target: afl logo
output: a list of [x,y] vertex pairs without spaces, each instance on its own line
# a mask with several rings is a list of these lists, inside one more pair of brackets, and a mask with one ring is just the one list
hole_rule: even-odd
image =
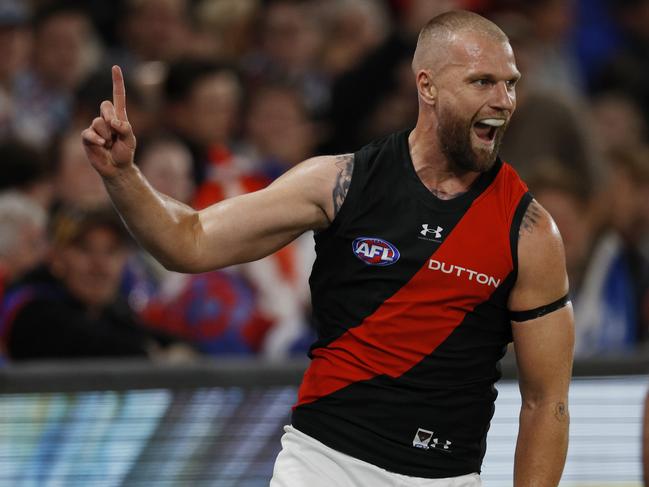
[[395,263],[399,259],[400,254],[396,247],[387,241],[378,238],[368,237],[359,237],[354,240],[352,245],[354,254],[362,261],[369,265],[387,266]]

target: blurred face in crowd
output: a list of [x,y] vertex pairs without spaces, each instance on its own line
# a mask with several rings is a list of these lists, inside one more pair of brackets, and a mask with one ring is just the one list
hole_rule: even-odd
[[291,166],[312,155],[316,143],[314,126],[309,120],[299,93],[288,88],[269,88],[259,92],[253,100],[247,118],[247,129],[248,135],[257,149],[263,156],[276,158],[281,163]]
[[11,282],[19,278],[39,264],[45,256],[45,251],[47,246],[47,242],[45,232],[43,225],[37,225],[30,221],[26,221],[14,230],[15,231],[11,248],[0,254],[0,268],[3,270],[4,278],[7,282]]
[[330,76],[336,76],[356,66],[363,58],[383,41],[389,33],[387,14],[384,4],[373,0],[361,0],[355,2],[339,4],[332,4],[330,27],[327,33],[327,41],[324,46],[324,63]]
[[541,39],[548,41],[557,41],[563,39],[569,32],[574,23],[575,0],[545,0],[538,5],[532,8],[531,10],[533,25],[537,36]]
[[603,153],[609,150],[622,147],[634,147],[640,145],[645,137],[646,129],[641,111],[633,101],[620,95],[608,95],[594,100],[590,108],[590,126],[593,133],[593,140],[598,149]]
[[400,23],[405,30],[415,37],[428,20],[433,18],[440,14],[453,10],[457,10],[462,8],[462,2],[459,0],[409,0],[406,4],[405,12],[400,21]]
[[78,140],[76,133],[64,136],[60,150],[60,157],[58,170],[55,179],[55,193],[58,200],[69,205],[83,207],[96,206],[107,203],[109,198],[100,176],[88,163],[82,146]]
[[157,60],[166,61],[172,61],[178,58],[184,47],[187,34],[187,6],[185,0],[131,0],[131,13],[126,19],[126,36],[131,48],[140,59],[147,61]]
[[44,228],[30,223],[21,226],[17,236],[17,243],[15,251],[11,256],[11,260],[10,264],[15,276],[19,276],[30,270],[42,261],[45,255],[46,245],[46,237]]
[[642,237],[647,230],[649,222],[649,181],[643,180],[633,175],[630,170],[620,165],[613,165],[610,171],[608,179],[609,205],[609,219],[612,226],[619,231],[622,236],[632,241]]
[[74,12],[64,12],[51,17],[45,21],[35,33],[34,38],[34,60],[36,69],[46,82],[59,89],[69,90],[74,89],[84,76],[86,67],[84,54],[91,40],[91,26],[89,21],[83,14]]
[[535,191],[536,199],[552,216],[555,221],[563,239],[568,273],[572,281],[576,280],[575,275],[584,264],[591,246],[591,221],[589,215],[589,209],[586,204],[579,201],[577,197],[561,189],[546,188]]
[[58,277],[73,296],[90,308],[100,308],[111,303],[117,295],[128,253],[125,243],[116,233],[114,229],[104,226],[98,226],[87,230],[80,238],[70,243],[61,245],[53,251],[52,262],[52,271]]
[[198,80],[189,95],[188,99],[178,105],[181,115],[175,122],[179,125],[185,136],[191,137],[194,141],[207,147],[214,144],[223,144],[228,142],[233,132],[239,112],[240,94],[240,87],[235,76],[226,72],[221,72]]
[[266,13],[263,34],[263,49],[272,59],[290,72],[308,67],[314,62],[316,54],[321,44],[320,32],[308,12],[304,11],[304,6],[289,1],[285,2],[275,2],[270,5]]
[[144,176],[156,190],[188,205],[192,199],[194,191],[194,186],[192,170],[192,160],[190,152],[181,143],[167,142],[160,142],[148,148],[138,162]]
[[517,69],[512,49],[508,42],[484,34],[462,31],[453,35],[456,41],[449,43],[450,49],[443,65],[432,78],[432,83],[436,89],[436,100],[433,108],[437,122],[437,133],[442,152],[454,169],[460,172],[489,170],[495,162],[503,135],[516,106],[515,85],[520,75]]
[[6,83],[10,82],[11,78],[27,65],[30,42],[30,37],[26,29],[20,26],[0,26],[0,83]]

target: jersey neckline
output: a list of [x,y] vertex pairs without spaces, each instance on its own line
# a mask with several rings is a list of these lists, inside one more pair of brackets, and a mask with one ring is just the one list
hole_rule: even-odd
[[408,139],[410,133],[413,129],[409,129],[397,134],[399,150],[404,155],[403,162],[406,172],[408,184],[422,202],[437,211],[455,211],[468,208],[484,191],[494,181],[502,166],[501,157],[497,157],[496,161],[491,169],[481,174],[471,185],[468,191],[454,198],[447,200],[441,199],[436,196],[426,187],[417,174],[414,168],[414,164],[411,157]]

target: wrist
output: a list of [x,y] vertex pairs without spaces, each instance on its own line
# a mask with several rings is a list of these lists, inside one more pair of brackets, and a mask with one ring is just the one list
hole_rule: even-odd
[[118,168],[112,175],[103,175],[102,177],[105,185],[110,189],[112,188],[116,189],[131,185],[132,182],[140,177],[140,172],[136,165],[131,163],[126,166]]

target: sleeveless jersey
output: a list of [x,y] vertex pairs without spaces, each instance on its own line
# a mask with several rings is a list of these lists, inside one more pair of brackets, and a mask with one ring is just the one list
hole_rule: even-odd
[[317,257],[310,278],[314,320],[319,338],[308,353],[311,359],[293,409],[292,425],[336,450],[396,473],[418,477],[441,478],[479,472],[486,447],[486,438],[497,394],[493,384],[500,378],[499,362],[512,338],[507,301],[516,279],[518,228],[532,196],[512,168],[498,159],[490,170],[480,175],[468,192],[450,200],[439,200],[425,187],[414,170],[408,147],[408,132],[402,132],[373,143],[356,152],[351,183],[343,205],[329,228],[315,235]]

